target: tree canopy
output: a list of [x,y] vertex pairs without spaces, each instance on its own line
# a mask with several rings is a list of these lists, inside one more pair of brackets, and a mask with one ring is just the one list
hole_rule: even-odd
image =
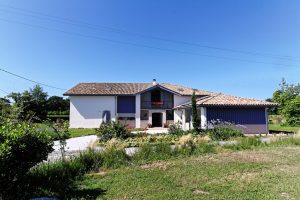
[[63,98],[58,96],[54,96],[48,97],[47,91],[46,93],[41,86],[37,85],[32,88],[21,93],[19,92],[14,92],[8,95],[7,97],[12,99],[14,101],[13,105],[22,108],[22,114],[19,116],[24,119],[25,119],[32,116],[35,121],[42,121],[46,119],[49,112],[53,112],[57,114],[59,114],[62,112],[68,113],[69,107],[69,100]]
[[193,92],[192,97],[192,115],[193,127],[197,132],[200,131],[201,128],[200,123],[201,123],[200,120],[199,116],[197,111],[196,98],[195,92]]
[[288,84],[283,78],[280,84],[280,89],[276,90],[273,94],[272,100],[278,104],[278,107],[277,112],[285,117],[288,124],[293,126],[300,125],[300,84]]

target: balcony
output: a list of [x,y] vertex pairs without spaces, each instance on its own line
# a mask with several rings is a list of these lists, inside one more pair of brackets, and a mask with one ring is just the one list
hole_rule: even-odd
[[173,101],[142,101],[141,104],[141,108],[144,109],[172,109],[173,107]]

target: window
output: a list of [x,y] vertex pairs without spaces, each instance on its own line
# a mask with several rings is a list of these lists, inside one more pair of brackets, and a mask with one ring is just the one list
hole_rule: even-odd
[[108,123],[111,122],[111,115],[110,111],[107,110],[103,111],[103,113],[102,118],[104,123]]
[[141,110],[141,117],[140,115],[141,119],[142,120],[148,120],[149,118],[149,114],[148,110]]
[[174,110],[166,110],[166,119],[169,120],[174,120]]
[[154,102],[160,102],[161,100],[161,94],[160,90],[153,90],[151,93],[151,101]]

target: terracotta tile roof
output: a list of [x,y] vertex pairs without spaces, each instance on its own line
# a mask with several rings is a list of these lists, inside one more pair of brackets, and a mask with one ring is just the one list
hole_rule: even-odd
[[[165,88],[181,95],[192,95],[193,91],[195,90],[196,94],[203,97],[197,99],[197,105],[210,106],[265,106],[263,107],[271,106],[275,106],[277,104],[265,101],[246,98],[222,94],[223,93],[215,93],[201,90],[194,89],[183,86],[173,84],[165,83],[160,83],[155,86]],[[99,95],[134,95],[150,88],[155,87],[152,83],[79,83],[74,87],[67,91],[64,95],[69,96],[75,95],[73,96],[81,95],[86,96]],[[191,106],[191,101],[186,103],[178,106],[175,108],[186,107]]]
[[[74,87],[67,91],[67,92],[63,94],[67,96],[78,95],[133,95],[143,91],[147,89],[149,89],[154,86],[153,85],[152,83],[79,83]],[[167,89],[175,92],[180,94],[181,95],[190,95],[194,92],[192,88],[185,87],[183,86],[166,83],[160,83],[156,86],[161,86]],[[198,95],[209,95],[213,94],[213,93],[206,91],[199,90],[195,90],[197,96]]]
[[[208,96],[202,98],[198,98],[197,101],[197,105],[202,106],[256,106],[271,107],[276,106],[276,104],[271,102],[267,102],[267,101],[253,99],[240,97],[222,94],[223,93],[215,93],[214,95]],[[191,102],[187,102],[187,103],[177,106],[176,108],[186,107],[190,107],[191,106]]]

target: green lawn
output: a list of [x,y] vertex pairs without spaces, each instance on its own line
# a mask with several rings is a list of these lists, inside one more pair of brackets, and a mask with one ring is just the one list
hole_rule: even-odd
[[91,135],[96,134],[96,133],[95,129],[90,128],[80,129],[71,128],[69,129],[70,135],[70,137],[77,137]]
[[[91,128],[79,129],[75,128],[71,128],[69,129],[70,135],[71,138],[76,137],[91,135],[96,134],[96,133],[95,129]],[[43,123],[37,123],[35,124],[38,128],[46,130],[51,135],[56,136],[53,133],[53,131],[47,124]]]
[[102,195],[97,199],[205,199],[242,199],[249,200],[255,199],[259,200],[270,199],[300,199],[300,147],[285,147],[283,148],[263,148],[259,150],[251,150],[235,152],[228,152],[170,160],[150,163],[146,165],[122,168],[113,170],[103,171],[97,174],[88,175],[81,183],[82,188],[92,191],[98,189],[104,190]]
[[300,126],[293,127],[289,126],[282,126],[279,124],[269,124],[269,130],[282,131],[288,131],[297,133],[300,129]]

